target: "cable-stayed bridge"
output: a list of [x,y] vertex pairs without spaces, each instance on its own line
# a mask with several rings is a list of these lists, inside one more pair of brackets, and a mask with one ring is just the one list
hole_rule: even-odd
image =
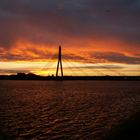
[[[57,77],[70,76],[109,76],[109,74],[113,75],[114,76],[126,76],[125,73],[121,72],[120,70],[116,70],[115,67],[111,67],[108,65],[107,65],[100,63],[94,63],[96,64],[91,63],[87,63],[83,62],[79,64],[80,63],[72,61],[74,57],[71,57],[75,55],[73,54],[67,50],[63,48],[60,46],[59,47],[57,56],[57,65],[55,62],[55,66],[52,67],[53,64],[54,66],[54,63],[50,63],[52,64],[46,63],[46,65],[40,70],[48,72],[49,75],[52,75],[49,73],[50,69],[53,69],[53,75]],[[64,53],[70,54],[70,56],[64,55],[62,54],[63,49],[66,52]],[[83,59],[81,56],[76,54],[76,57]],[[56,54],[49,59],[55,59],[52,57],[55,57],[56,59]],[[68,73],[66,72],[65,74],[65,71],[69,71]],[[63,65],[64,63],[64,67]]]
[[[70,53],[72,52],[67,51],[67,54],[64,54],[61,52],[64,50],[66,52],[64,49],[62,50],[61,46],[59,46],[58,53],[51,56],[50,60],[55,60],[55,62],[51,63],[46,63],[44,67],[40,69],[40,71],[44,71],[48,73],[44,75],[46,76],[37,75],[33,73],[17,73],[17,75],[0,75],[0,79],[3,80],[127,80],[125,81],[130,80],[140,81],[140,76],[127,76],[123,71],[122,73],[121,69],[118,70],[114,68],[116,67],[111,67],[102,63],[86,63],[83,58],[85,58],[77,55],[77,53],[75,58],[75,54]],[[77,59],[74,58],[83,59],[80,64],[80,61],[78,62],[73,61]],[[52,73],[50,73],[50,69],[53,69]],[[68,58],[68,54],[70,54]],[[56,62],[57,59],[57,64]]]

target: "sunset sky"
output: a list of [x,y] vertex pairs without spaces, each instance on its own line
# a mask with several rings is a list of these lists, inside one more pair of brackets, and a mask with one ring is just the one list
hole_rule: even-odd
[[140,75],[140,0],[0,0],[0,75],[7,74],[14,74],[18,72],[33,73],[43,75],[48,75],[55,74],[57,62],[58,45],[62,45],[62,52],[64,75]]

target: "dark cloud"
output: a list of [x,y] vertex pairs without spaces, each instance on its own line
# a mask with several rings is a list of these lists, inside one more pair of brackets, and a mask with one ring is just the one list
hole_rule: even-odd
[[[124,67],[123,66],[115,65],[108,65],[102,64],[104,65],[94,65],[90,66],[92,65],[88,66],[90,65],[84,66],[76,66],[76,68],[82,68],[93,69],[123,69]],[[75,68],[74,66],[70,68]]]
[[101,61],[104,62],[113,62],[118,63],[133,64],[140,64],[140,57],[134,56],[128,56],[122,53],[107,52],[94,52],[91,56],[92,58],[96,58],[96,59]]
[[14,53],[11,51],[4,53],[5,54],[0,53],[0,60],[3,61],[23,61],[21,60],[26,61],[30,61],[43,60],[52,59],[52,60],[58,57],[56,56],[58,55],[51,53],[47,52],[43,52],[42,50],[42,52],[32,49],[28,49],[24,51],[23,52],[18,54]]
[[[27,50],[26,49],[26,53],[23,52],[22,54],[15,54],[8,52],[4,54],[1,54],[0,52],[0,60],[10,61],[14,61],[18,60],[18,61],[22,60],[29,61],[44,60],[42,59],[47,60],[53,60],[58,58],[58,54],[56,53],[45,52],[41,52],[37,50],[31,49]],[[62,57],[63,61],[67,61],[71,62],[69,61],[85,62],[89,62],[88,58],[86,58],[83,56],[79,56],[75,54],[63,54]],[[31,53],[35,55],[31,55],[30,56],[30,52],[33,52]]]
[[11,46],[16,41],[21,39],[31,41],[35,43],[56,44],[63,42],[65,36],[65,41],[69,41],[69,37],[80,38],[93,38],[112,37],[117,38],[126,42],[136,44],[140,44],[140,38],[139,40],[140,32],[140,17],[139,19],[140,11],[140,4],[139,0],[70,0],[24,0],[11,0],[13,1],[5,0],[0,0],[0,46]]
[[89,61],[87,60],[89,59],[83,56],[81,56],[74,54],[63,54],[63,56],[62,56],[64,60],[66,60],[71,61],[71,60],[75,61],[75,60],[83,62]]

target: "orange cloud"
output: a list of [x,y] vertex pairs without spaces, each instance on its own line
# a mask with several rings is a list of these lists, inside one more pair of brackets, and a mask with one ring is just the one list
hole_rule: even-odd
[[[120,53],[124,55],[129,56],[135,57],[136,52],[133,50],[131,44],[129,44],[116,40],[106,40],[100,39],[102,40],[96,39],[98,40],[92,39],[94,40],[89,39],[81,40],[82,39],[76,40],[78,39],[73,39],[72,42],[69,42],[65,44],[63,42],[62,47],[62,54],[64,59],[67,59],[75,61],[75,62],[78,61],[86,63],[90,61],[92,61],[95,63],[101,62],[105,62],[106,60],[103,61],[98,59],[93,55],[92,60],[90,54],[93,54],[97,52],[105,52]],[[9,48],[0,48],[0,60],[3,61],[48,61],[53,61],[57,59],[58,47],[58,45],[37,44],[31,43],[33,42],[23,41],[18,41]],[[140,57],[138,56],[137,56],[138,58]]]

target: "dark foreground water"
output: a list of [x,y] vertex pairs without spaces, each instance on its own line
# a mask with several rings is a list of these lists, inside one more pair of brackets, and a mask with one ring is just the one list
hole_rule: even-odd
[[125,121],[130,116],[134,113],[140,110],[140,82],[130,81],[60,81],[0,81],[0,140],[10,140],[14,139],[19,140],[61,140],[104,140],[104,138],[110,134],[111,130],[121,122]]

